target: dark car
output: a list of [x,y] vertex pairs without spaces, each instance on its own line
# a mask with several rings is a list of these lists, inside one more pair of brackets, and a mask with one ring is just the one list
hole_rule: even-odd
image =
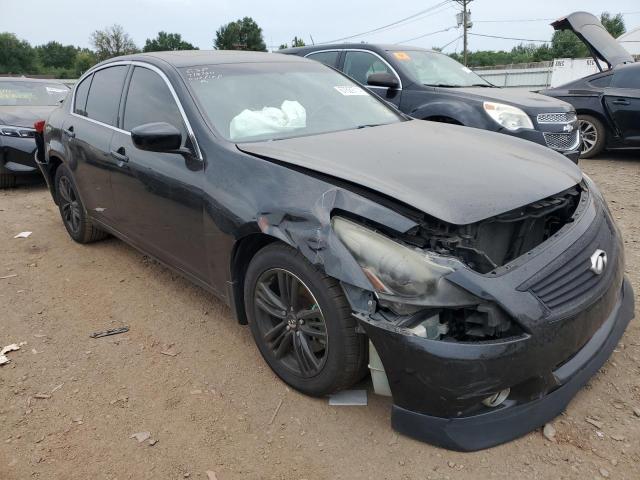
[[532,430],[561,412],[579,388],[605,363],[633,315],[633,292],[625,277],[621,237],[597,187],[571,161],[545,147],[513,137],[458,126],[409,119],[343,75],[321,64],[293,56],[248,52],[201,51],[138,54],[102,62],[82,77],[65,103],[50,116],[45,128],[45,156],[41,166],[70,237],[83,244],[113,234],[162,262],[227,302],[241,324],[248,323],[260,353],[278,376],[298,391],[319,397],[349,387],[364,376],[368,359],[374,370],[377,391],[393,395],[392,426],[408,435],[453,449],[472,450],[499,444]]
[[445,54],[416,47],[397,45],[360,44],[321,45],[280,50],[279,53],[292,54],[317,60],[341,71],[414,118],[455,124],[508,134],[547,146],[563,154],[575,162],[578,161],[580,140],[575,109],[568,103],[551,99],[536,93],[496,87]]
[[545,90],[540,93],[572,103],[577,110],[582,137],[581,149],[583,158],[589,158],[597,155],[606,149],[631,148],[640,148],[640,64],[634,62],[633,58],[606,30],[594,15],[584,12],[575,12],[552,23],[556,30],[572,30],[589,48],[596,63],[600,67],[599,60],[608,63],[609,69],[600,72],[555,88]]
[[47,117],[60,103],[65,97],[69,91],[68,87],[61,83],[53,80],[41,80],[24,78],[0,77],[0,188],[7,188],[15,185],[17,176],[39,173],[34,157],[36,149],[34,122]]

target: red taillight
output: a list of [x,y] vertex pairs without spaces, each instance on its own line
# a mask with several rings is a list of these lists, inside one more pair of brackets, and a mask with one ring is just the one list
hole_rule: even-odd
[[39,120],[34,123],[34,129],[35,129],[37,133],[42,134],[44,131],[45,124],[45,120]]

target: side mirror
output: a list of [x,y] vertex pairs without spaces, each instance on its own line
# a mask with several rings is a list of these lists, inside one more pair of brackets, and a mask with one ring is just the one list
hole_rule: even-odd
[[141,125],[132,129],[131,133],[132,141],[138,149],[155,152],[176,153],[183,153],[181,148],[182,142],[182,133],[174,126],[165,122],[155,122]]
[[385,87],[388,88],[399,88],[399,81],[395,76],[387,72],[371,73],[367,78],[367,84],[371,86]]

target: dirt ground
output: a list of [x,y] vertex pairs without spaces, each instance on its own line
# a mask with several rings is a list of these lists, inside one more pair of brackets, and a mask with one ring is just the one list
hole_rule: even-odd
[[[581,478],[637,479],[640,459],[640,329],[638,319],[632,322],[616,352],[598,375],[574,399],[566,412],[554,421],[555,441],[548,441],[540,431],[491,450],[468,454],[446,451],[395,434],[390,427],[390,399],[373,395],[368,380],[369,404],[365,407],[331,407],[325,399],[311,399],[287,388],[267,367],[254,345],[248,328],[236,324],[227,307],[199,288],[114,238],[85,247],[71,242],[44,185],[33,184],[0,193],[0,278],[0,302],[0,346],[24,342],[20,350],[8,353],[11,363],[0,367],[0,479],[262,479],[512,479]],[[600,185],[624,234],[627,258],[627,275],[640,293],[640,154],[609,154],[606,159],[582,161],[582,167]],[[97,339],[88,338],[91,332],[128,325],[129,333]],[[150,431],[150,438],[140,443],[131,435]],[[26,229],[34,233],[27,239],[12,238]]]

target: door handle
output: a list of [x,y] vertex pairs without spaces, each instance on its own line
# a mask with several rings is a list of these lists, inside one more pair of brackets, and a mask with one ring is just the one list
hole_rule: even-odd
[[125,149],[122,147],[117,150],[112,150],[111,149],[110,154],[112,157],[120,162],[126,163],[129,161],[129,157],[125,154]]
[[622,99],[617,99],[612,102],[613,104],[618,105],[626,106],[630,105],[630,102],[628,100]]
[[67,129],[64,129],[63,132],[69,139],[71,139],[75,138],[75,133],[73,127],[74,126],[72,126]]

